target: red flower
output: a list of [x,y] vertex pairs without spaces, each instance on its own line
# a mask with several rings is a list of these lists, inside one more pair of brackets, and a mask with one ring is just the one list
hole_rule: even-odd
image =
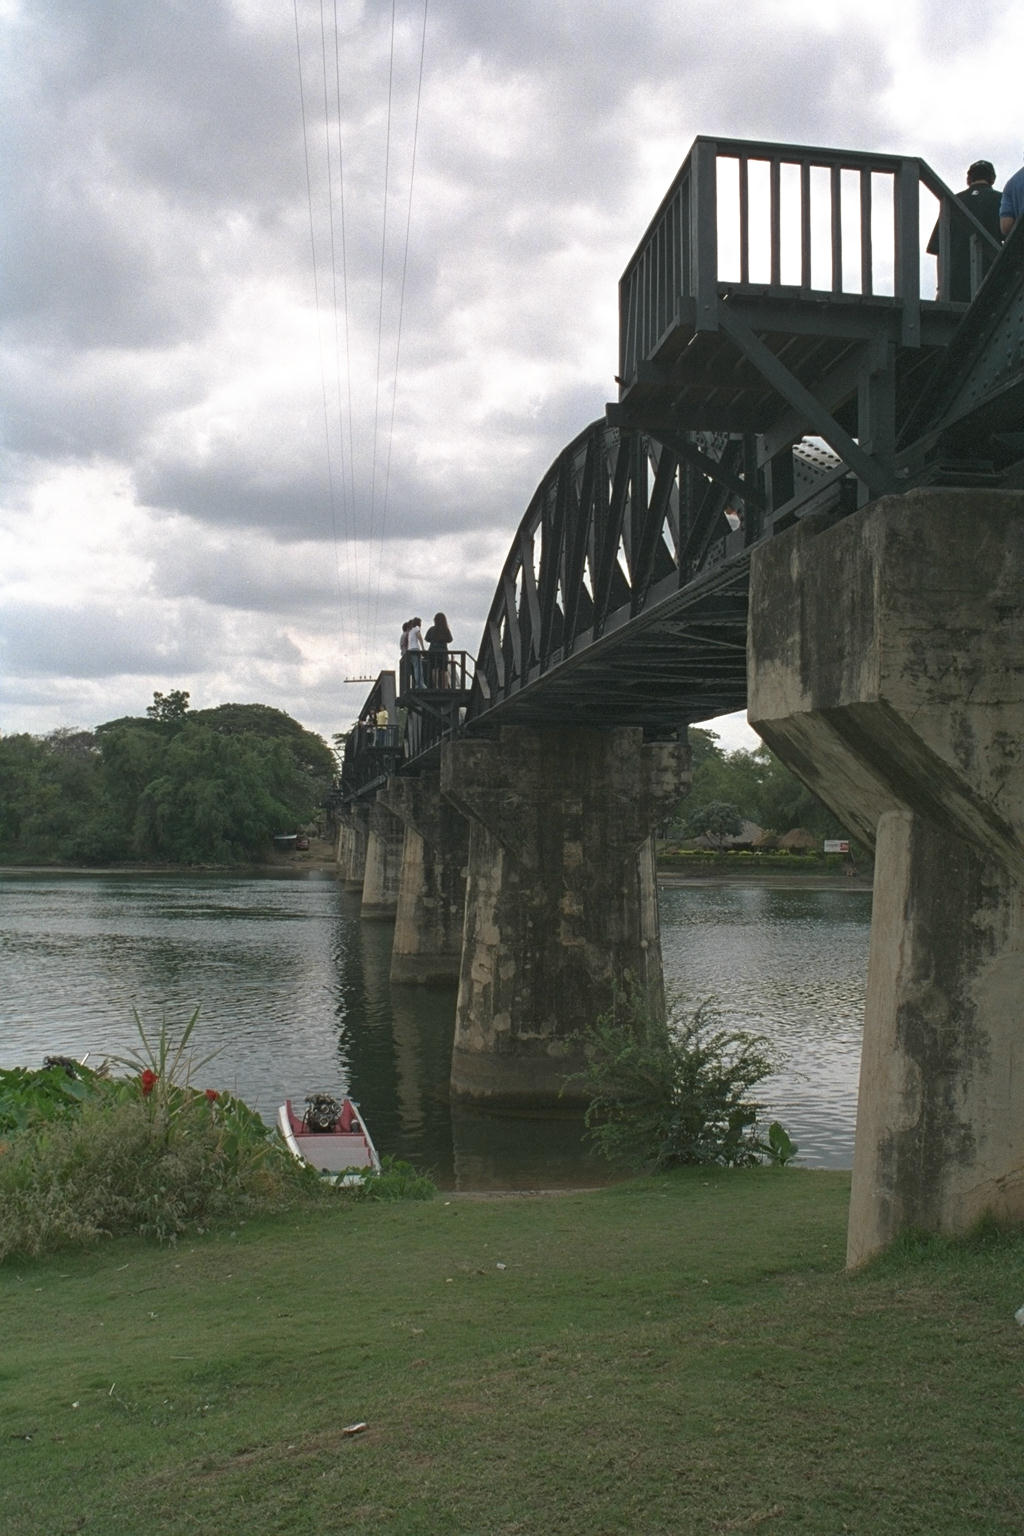
[[220,1097],[220,1093],[218,1091],[207,1088],[205,1091],[205,1097],[212,1103],[218,1101]]
[[141,1090],[143,1097],[148,1097],[151,1093],[158,1080],[157,1075],[152,1070],[147,1068],[142,1073],[140,1078]]

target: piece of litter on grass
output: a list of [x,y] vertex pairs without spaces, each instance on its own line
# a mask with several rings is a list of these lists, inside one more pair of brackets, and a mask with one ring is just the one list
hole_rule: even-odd
[[506,1265],[501,1262],[496,1263],[496,1268],[500,1270],[506,1270]]
[[1024,1304],[1014,1314],[1016,1322],[1020,1325],[1024,1327]]
[[363,1432],[369,1427],[366,1421],[360,1421],[344,1427],[341,1431],[343,1435],[352,1436]]

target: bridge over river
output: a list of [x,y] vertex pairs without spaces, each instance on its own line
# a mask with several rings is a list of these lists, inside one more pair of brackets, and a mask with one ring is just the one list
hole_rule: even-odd
[[[584,1066],[580,1034],[627,972],[663,1007],[651,830],[688,787],[687,725],[745,707],[758,732],[876,853],[875,906],[850,1240],[855,1263],[907,1224],[959,1230],[987,1209],[1024,1216],[1024,1083],[1019,1062],[1024,988],[1022,945],[1024,662],[1020,593],[1024,546],[1024,237],[1016,227],[1002,249],[925,163],[916,158],[698,138],[620,280],[619,398],[558,455],[525,511],[500,574],[477,656],[457,653],[420,688],[409,664],[378,677],[361,713],[388,709],[389,727],[349,733],[337,802],[341,870],[362,889],[365,916],[396,916],[393,981],[459,981],[452,1091],[478,1101],[531,1108],[558,1102],[566,1074]],[[954,254],[969,273],[969,299],[951,297]]]

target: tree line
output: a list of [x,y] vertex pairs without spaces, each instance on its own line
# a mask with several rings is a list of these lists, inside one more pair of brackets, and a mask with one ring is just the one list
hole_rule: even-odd
[[767,832],[781,835],[795,828],[805,828],[820,844],[825,839],[849,836],[833,814],[764,744],[751,752],[741,750],[725,753],[711,732],[691,726],[688,735],[692,756],[692,783],[688,796],[679,804],[669,830],[672,836],[687,838],[704,835],[714,845],[740,833],[742,822],[750,822]]
[[[337,770],[329,745],[282,711],[260,704],[227,704],[204,710],[191,710],[187,691],[156,692],[144,716],[119,717],[89,730],[58,729],[43,737],[23,734],[0,737],[0,861],[11,863],[68,863],[88,865],[137,862],[226,864],[252,862],[264,856],[274,835],[308,824],[320,812]],[[833,814],[766,748],[726,753],[709,730],[690,728],[693,782],[668,831],[679,838],[707,834],[711,842],[736,834],[743,820],[779,834],[801,826],[818,838],[846,836]]]
[[0,740],[0,858],[10,863],[71,863],[88,865],[129,862],[233,864],[257,861],[265,854],[275,834],[293,831],[317,817],[337,768],[328,744],[280,710],[260,704],[225,704],[211,709],[191,710],[187,691],[174,690],[167,695],[156,693],[144,716],[114,719],[89,730],[58,729],[45,736],[14,734]]

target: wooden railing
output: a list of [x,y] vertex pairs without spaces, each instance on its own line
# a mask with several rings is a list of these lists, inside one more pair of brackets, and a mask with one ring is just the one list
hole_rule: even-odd
[[[948,299],[948,253],[951,228],[967,223],[972,243],[988,256],[1000,247],[933,171],[918,158],[698,137],[620,280],[619,383],[628,388],[642,361],[655,357],[664,338],[676,327],[686,324],[696,331],[716,329],[722,284],[757,285],[770,294],[810,299],[885,298],[900,307],[902,342],[917,345],[923,296],[924,247],[937,219],[940,231],[940,275],[935,297]],[[974,260],[975,289],[984,271],[984,261]]]

